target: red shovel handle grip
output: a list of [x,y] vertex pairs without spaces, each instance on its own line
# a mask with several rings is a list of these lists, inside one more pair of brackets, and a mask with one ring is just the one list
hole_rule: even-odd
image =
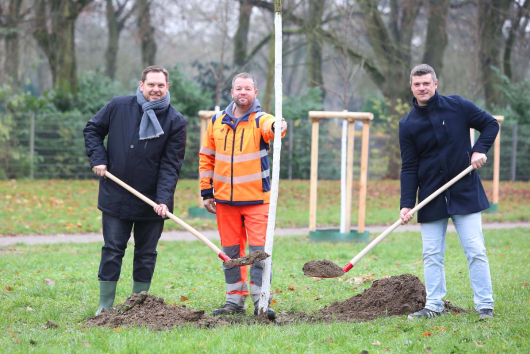
[[353,268],[353,264],[349,262],[342,268],[344,269],[342,269],[344,273],[348,272],[349,270]]
[[227,256],[224,252],[220,252],[218,255],[218,257],[222,260],[226,262],[226,261],[230,261],[231,259],[231,258]]

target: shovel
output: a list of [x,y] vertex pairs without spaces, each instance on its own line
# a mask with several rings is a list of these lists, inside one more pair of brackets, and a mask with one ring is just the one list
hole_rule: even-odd
[[[341,276],[347,272],[371,250],[399,226],[401,225],[401,218],[370,243],[358,254],[342,268],[327,260],[319,261],[311,261],[304,264],[303,270],[305,275],[310,277],[331,278]],[[415,213],[440,194],[473,170],[473,166],[471,164],[463,171],[425,199],[408,213]]]
[[[218,255],[219,258],[224,261],[226,266],[244,266],[259,262],[269,256],[267,253],[258,251],[252,253],[244,257],[233,259],[229,257],[214,244],[203,235],[185,222],[167,210],[166,215],[168,217],[184,228],[205,244]],[[105,171],[105,176],[121,186],[151,206],[156,207],[158,204],[148,198],[116,177],[108,171]]]

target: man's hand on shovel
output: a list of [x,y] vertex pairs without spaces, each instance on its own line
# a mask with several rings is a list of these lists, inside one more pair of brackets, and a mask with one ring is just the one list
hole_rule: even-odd
[[414,212],[411,213],[409,212],[413,209],[409,208],[402,208],[400,212],[401,225],[404,225],[408,223],[414,216]]
[[107,170],[107,165],[97,165],[93,167],[92,168],[93,172],[99,176],[106,178],[105,173]]
[[167,213],[168,209],[167,205],[163,204],[159,204],[154,207],[153,208],[156,213],[161,216],[164,217],[166,216],[166,211]]

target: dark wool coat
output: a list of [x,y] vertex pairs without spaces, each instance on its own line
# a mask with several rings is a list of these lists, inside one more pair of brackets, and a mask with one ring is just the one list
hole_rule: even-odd
[[[186,119],[170,105],[165,109],[154,111],[165,134],[157,138],[139,141],[139,128],[143,111],[137,100],[136,95],[116,97],[106,104],[87,124],[84,130],[85,144],[91,167],[98,165],[107,165],[108,171],[158,204],[166,204],[171,212],[173,212],[174,194],[185,152],[187,128]],[[109,179],[100,178],[98,208],[105,213],[124,220],[155,220],[161,218],[154,211],[152,207]],[[107,136],[107,147],[102,143]]]
[[[418,204],[469,166],[473,152],[487,153],[496,138],[499,128],[498,121],[470,101],[458,96],[442,96],[437,93],[429,99],[427,106],[419,106],[415,98],[412,100],[413,108],[399,123],[399,137],[402,161],[401,180],[401,207],[413,208],[416,204],[416,194],[418,194]],[[431,222],[451,216],[479,212],[486,209],[490,206],[476,169],[467,175],[418,211],[418,222]],[[482,133],[472,148],[470,141],[470,127]]]

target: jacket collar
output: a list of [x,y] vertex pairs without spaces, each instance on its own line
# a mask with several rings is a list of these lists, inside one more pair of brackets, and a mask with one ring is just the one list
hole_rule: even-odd
[[255,99],[253,103],[253,104],[244,115],[239,118],[235,118],[233,115],[234,107],[235,103],[233,102],[230,103],[225,110],[225,115],[229,117],[229,119],[235,122],[236,120],[243,121],[248,121],[249,116],[253,113],[258,112],[261,110],[261,106],[259,100]]
[[439,102],[439,95],[437,91],[435,91],[435,94],[427,101],[427,105],[426,106],[422,106],[418,104],[417,100],[414,96],[412,99],[412,104],[415,108],[420,110],[420,112],[428,112],[437,107],[437,106]]

